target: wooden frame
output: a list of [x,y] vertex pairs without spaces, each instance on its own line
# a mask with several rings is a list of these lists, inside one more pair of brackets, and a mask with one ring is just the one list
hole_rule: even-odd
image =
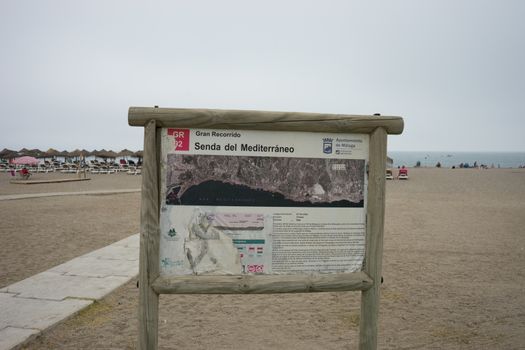
[[[403,119],[398,117],[362,116],[304,113],[190,109],[130,107],[128,117],[129,126],[145,126],[142,189],[139,283],[139,349],[157,349],[158,339],[158,306],[159,294],[224,294],[312,292],[362,290],[359,349],[377,349],[377,321],[379,309],[379,291],[381,276],[385,198],[385,174],[387,134],[400,134],[403,130]],[[365,261],[362,271],[351,273],[297,275],[192,276],[159,277],[159,251],[160,231],[159,226],[160,184],[160,127],[173,127],[223,129],[357,133],[370,134]]]

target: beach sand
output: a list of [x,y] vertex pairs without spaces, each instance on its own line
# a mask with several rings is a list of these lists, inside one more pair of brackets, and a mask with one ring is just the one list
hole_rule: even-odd
[[[410,181],[387,181],[386,217],[379,329],[379,349],[525,349],[525,199],[525,169],[409,169]],[[356,349],[358,343],[360,296],[359,292],[267,295],[162,295],[160,301],[159,349]],[[104,196],[76,196],[0,202],[2,215],[1,286],[47,269],[54,265],[137,232],[139,225],[139,193]],[[29,343],[24,349],[136,349],[138,288],[133,280],[111,295]],[[81,185],[93,190],[100,186],[133,188],[132,184],[122,184],[121,181],[137,181],[134,186],[139,187],[138,178],[119,174],[96,178]],[[0,194],[41,190],[34,188],[0,182]],[[56,184],[53,191],[62,191],[68,186],[77,191],[73,184]]]
[[[48,197],[0,201],[1,222],[0,229],[1,244],[0,249],[0,288],[46,270],[71,259],[103,247],[139,231],[140,192],[114,195],[93,195]],[[8,183],[11,178],[8,174],[0,174],[0,196],[5,195],[32,193],[74,192],[119,189],[139,189],[141,185],[141,176],[128,176],[124,174],[100,175],[93,175],[89,181],[64,183],[34,184],[29,185]],[[72,174],[51,173],[47,174],[35,174],[32,179],[43,180],[77,178]]]

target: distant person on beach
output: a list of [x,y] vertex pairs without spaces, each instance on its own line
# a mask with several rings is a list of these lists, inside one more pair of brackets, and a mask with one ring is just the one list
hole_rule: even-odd
[[30,176],[31,175],[26,167],[23,167],[20,172],[20,175],[22,178],[27,180]]

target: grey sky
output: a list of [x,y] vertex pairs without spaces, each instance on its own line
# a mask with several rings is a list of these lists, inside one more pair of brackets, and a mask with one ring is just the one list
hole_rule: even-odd
[[119,149],[141,149],[143,140],[143,129],[126,126],[128,106],[242,109],[362,114],[402,115],[405,119],[404,135],[389,137],[389,150],[525,151],[525,1],[267,1],[170,1],[162,2],[108,1],[0,1],[0,106],[2,122],[0,148]]

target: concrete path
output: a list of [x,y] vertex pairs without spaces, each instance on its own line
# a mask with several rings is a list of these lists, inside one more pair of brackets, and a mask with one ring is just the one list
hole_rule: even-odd
[[0,290],[0,350],[7,350],[19,346],[38,334],[75,314],[137,276],[138,272],[139,246],[139,234],[136,234],[108,246],[84,255],[46,271],[1,289]]
[[92,179],[90,178],[69,178],[67,179],[61,179],[41,180],[11,180],[10,183],[13,184],[23,184],[27,185],[36,184],[41,184],[60,183],[71,182],[88,181]]
[[4,195],[0,195],[0,201],[11,200],[24,199],[46,197],[62,196],[83,195],[103,195],[116,194],[129,193],[140,192],[142,189],[124,189],[120,190],[101,190],[93,191],[71,192],[60,192],[44,193],[22,194]]

